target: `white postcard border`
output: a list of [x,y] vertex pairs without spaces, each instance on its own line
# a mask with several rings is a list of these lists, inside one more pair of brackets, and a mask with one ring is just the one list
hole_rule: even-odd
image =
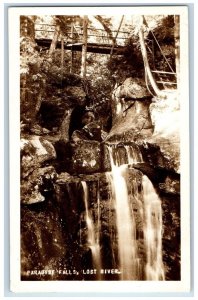
[[[135,7],[131,8],[131,13],[129,7],[125,7],[111,8],[110,14],[132,14],[162,14],[180,14],[181,18],[181,94],[181,148],[182,152],[181,157],[181,233],[181,248],[182,252],[181,269],[181,281],[175,282],[171,282],[167,281],[163,282],[94,282],[67,281],[61,282],[56,281],[38,282],[30,281],[26,282],[20,280],[20,180],[20,149],[19,145],[20,135],[20,119],[19,94],[19,15],[49,14],[74,14],[77,8],[83,14],[95,14],[95,8],[84,8],[80,7],[76,8],[47,7],[39,8],[34,7],[28,8],[9,8],[9,79],[10,85],[9,89],[10,99],[10,109],[9,114],[10,130],[10,209],[11,265],[11,290],[15,292],[74,292],[77,284],[80,293],[87,292],[97,293],[104,292],[123,292],[128,293],[143,292],[190,292],[190,224],[189,165],[189,122],[188,118],[189,114],[189,93],[188,82],[189,78],[188,65],[188,36],[187,7]],[[97,7],[97,14],[107,14],[107,8]]]

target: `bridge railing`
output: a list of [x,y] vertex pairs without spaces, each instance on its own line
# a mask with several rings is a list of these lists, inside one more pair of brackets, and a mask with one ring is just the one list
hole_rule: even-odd
[[[89,27],[88,30],[88,43],[108,44],[111,45],[112,41],[109,37],[107,32],[103,29]],[[59,40],[64,39],[64,41],[68,43],[77,42],[79,43],[82,42],[83,32],[83,27],[81,26],[74,26],[74,24],[72,29],[72,26],[68,26],[68,29],[64,31],[66,32],[61,32],[61,35],[59,36]],[[51,39],[53,38],[56,25],[52,24],[35,24],[35,38],[38,39]],[[130,33],[125,31],[119,31],[118,34],[116,30],[112,31],[113,38],[114,37],[115,37],[117,33],[116,44],[119,45],[124,45],[126,41],[130,36]]]

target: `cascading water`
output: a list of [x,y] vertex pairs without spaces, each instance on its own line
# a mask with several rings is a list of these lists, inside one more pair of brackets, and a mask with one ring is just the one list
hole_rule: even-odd
[[81,181],[82,184],[84,195],[85,213],[86,222],[87,228],[87,239],[88,247],[90,248],[92,255],[93,269],[94,267],[97,271],[97,279],[100,280],[101,278],[100,274],[101,266],[100,252],[99,235],[99,227],[98,229],[98,233],[96,236],[95,232],[95,229],[93,221],[89,211],[88,204],[88,189],[87,184],[85,181]]
[[[138,191],[138,186],[136,178],[133,178],[130,183],[130,191],[127,183],[129,170],[127,165],[139,162],[143,162],[141,154],[138,150],[139,149],[132,146],[124,146],[127,156],[127,163],[123,162],[123,158],[119,157],[119,152],[117,147],[115,145],[111,146],[108,146],[108,148],[112,171],[107,173],[107,178],[111,186],[112,193],[112,203],[114,206],[116,214],[116,222],[118,241],[118,248],[119,266],[121,273],[120,280],[164,280],[165,278],[162,256],[162,217],[161,202],[155,191],[153,186],[147,176],[143,175],[142,180],[142,190],[140,194]],[[136,236],[137,226],[134,211],[138,211],[138,215],[139,223],[142,223],[141,232],[145,251],[146,261],[141,256],[138,245],[138,237]]]
[[107,173],[107,177],[111,185],[114,204],[115,209],[116,213],[118,241],[119,262],[120,266],[121,276],[120,276],[122,280],[137,280],[139,267],[138,266],[137,248],[136,239],[136,229],[135,222],[133,214],[133,210],[130,209],[129,196],[126,179],[128,167],[127,165],[123,165],[119,166],[117,161],[114,162],[112,148],[108,147],[110,158],[112,171],[111,173]]
[[136,147],[128,145],[125,146],[125,147],[127,155],[128,163],[128,164],[139,163],[143,162],[143,159],[140,151],[137,145],[136,146]]
[[165,280],[164,268],[162,258],[162,215],[161,202],[151,182],[148,177],[144,175],[142,181],[143,189],[144,211],[144,235],[146,251],[147,260],[145,274],[146,272],[146,280]]

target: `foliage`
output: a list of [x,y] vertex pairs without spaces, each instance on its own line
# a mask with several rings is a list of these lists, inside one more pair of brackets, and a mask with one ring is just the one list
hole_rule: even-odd
[[[155,27],[152,31],[160,43],[164,44],[164,43],[173,45],[174,43],[174,17],[173,15],[169,15],[167,16],[162,18],[158,20]],[[152,38],[152,34],[150,30],[148,37],[148,38]]]
[[107,33],[109,37],[113,42],[114,40],[114,38],[112,32],[112,27],[111,18],[105,17],[106,16],[96,15],[95,18],[97,20],[100,22]]
[[[175,70],[175,54],[174,27],[174,17],[173,15],[169,15],[160,19],[160,17],[157,21],[156,25],[154,29],[149,31],[147,39],[149,40],[153,40],[154,54],[154,64],[156,69],[159,70],[167,71],[171,71],[169,65],[168,67],[168,63],[170,64],[173,70]],[[164,59],[163,54],[166,56],[167,61]],[[157,43],[157,41],[160,46],[160,49]]]
[[[147,53],[150,66],[154,69],[166,71],[171,71],[168,62],[174,71],[175,67],[175,59],[174,36],[174,17],[171,15],[165,17],[163,16],[157,16],[155,17],[151,16],[147,16],[145,20],[145,40],[147,48]],[[120,84],[128,77],[144,77],[144,66],[139,42],[138,31],[138,19],[134,20],[134,24],[130,26],[130,30],[131,34],[125,45],[125,49],[122,55],[118,56],[114,56],[109,61],[107,65],[112,77],[114,77],[116,82]],[[163,54],[166,56],[166,60],[164,59]],[[156,44],[159,43],[160,47]],[[172,79],[170,74],[170,79]]]
[[[21,58],[21,88],[28,90],[27,94],[22,92],[21,102],[22,100],[22,119],[27,120],[31,119],[31,115],[35,108],[39,109],[39,103],[41,97],[47,97],[45,86],[47,82],[56,85],[59,89],[63,85],[78,85],[78,76],[72,76],[71,71],[79,76],[81,64],[81,52],[76,52],[64,51],[63,64],[61,61],[61,49],[56,49],[49,58],[48,51],[42,50],[35,44],[33,27],[34,23],[46,23],[45,18],[49,24],[59,25],[61,33],[67,36],[70,41],[71,35],[71,24],[82,25],[84,19],[80,16],[67,15],[69,16],[60,16],[32,17],[24,17],[21,21],[21,38],[20,42]],[[119,55],[112,55],[110,59],[107,55],[94,54],[90,53],[87,54],[87,77],[84,85],[88,98],[87,110],[93,109],[97,115],[103,118],[110,114],[111,109],[110,105],[111,93],[116,83],[120,84],[128,77],[144,78],[144,67],[138,37],[138,20],[133,19],[131,24],[126,22],[122,26],[122,30],[130,31],[131,37],[126,41],[124,51]],[[164,59],[157,45],[153,35],[154,34],[160,45],[162,50],[171,66],[175,68],[174,39],[174,20],[173,16],[158,16],[154,18],[153,16],[146,16],[146,24],[145,35],[148,51],[148,57],[151,67],[160,70],[169,70],[167,63]],[[113,40],[113,19],[109,17],[97,15],[93,17],[103,26],[112,42]],[[89,25],[94,29],[95,23],[92,17],[89,21]],[[71,57],[73,54],[73,63],[71,66]],[[151,53],[154,48],[154,55]],[[152,42],[154,46],[152,49]]]
[[131,77],[142,77],[143,75],[144,68],[141,51],[140,52],[140,47],[136,37],[132,37],[126,41],[125,49],[123,55],[112,56],[111,61],[110,59],[107,65],[107,66],[111,74],[111,76],[115,78],[116,83],[121,84],[126,78]]
[[21,95],[20,99],[21,103],[21,130],[29,130],[33,125],[35,121],[36,115],[41,103],[41,98],[44,94],[45,88],[46,75],[42,70],[43,59],[36,44],[34,40],[34,25],[35,17],[24,17],[24,15],[21,19],[21,24],[20,30],[21,34],[20,41],[20,81]]

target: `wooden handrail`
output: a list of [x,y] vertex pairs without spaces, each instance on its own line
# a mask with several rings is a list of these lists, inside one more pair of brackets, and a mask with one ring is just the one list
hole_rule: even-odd
[[174,72],[158,71],[159,70],[151,70],[152,73],[156,73],[167,74],[171,74],[176,75],[176,73]]
[[177,83],[169,82],[159,81],[155,81],[158,83],[166,84],[173,85],[177,85]]

